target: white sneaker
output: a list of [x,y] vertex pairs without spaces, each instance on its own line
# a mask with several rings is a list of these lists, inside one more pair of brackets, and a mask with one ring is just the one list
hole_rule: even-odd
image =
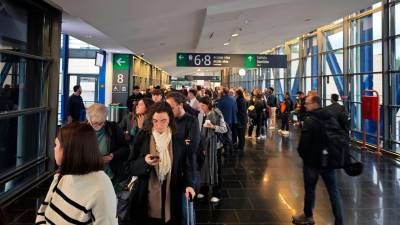
[[198,199],[203,199],[205,196],[203,194],[199,193],[197,196]]
[[262,135],[261,137],[262,139],[266,139],[266,135]]
[[210,200],[210,202],[214,203],[218,203],[220,200],[220,199],[216,197],[212,197]]
[[261,140],[263,138],[260,136],[255,139],[257,140]]

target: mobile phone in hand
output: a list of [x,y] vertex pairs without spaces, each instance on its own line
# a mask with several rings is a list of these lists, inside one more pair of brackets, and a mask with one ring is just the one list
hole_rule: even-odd
[[153,156],[154,155],[150,156],[151,161],[152,160],[156,160],[154,159],[159,160],[160,157],[155,155]]

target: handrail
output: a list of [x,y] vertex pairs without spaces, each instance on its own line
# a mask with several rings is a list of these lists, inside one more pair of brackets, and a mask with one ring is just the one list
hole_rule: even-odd
[[49,108],[47,107],[38,107],[36,108],[32,108],[20,110],[10,111],[0,112],[0,120],[5,119],[6,119],[19,116],[26,115],[34,114],[40,112],[49,111]]
[[22,165],[6,172],[4,174],[0,174],[0,184],[5,183],[17,177],[23,173],[46,161],[49,158],[44,156],[40,158],[38,158],[33,160],[28,163]]
[[34,55],[26,53],[14,51],[10,50],[0,49],[0,54],[7,54],[12,56],[16,56],[24,58],[39,60],[46,61],[50,61],[53,59],[49,57],[47,57]]

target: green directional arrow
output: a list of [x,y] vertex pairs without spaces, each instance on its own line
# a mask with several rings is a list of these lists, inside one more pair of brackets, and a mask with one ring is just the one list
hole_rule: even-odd
[[130,63],[129,56],[128,54],[114,54],[113,57],[113,69],[116,70],[129,70]]
[[178,67],[182,66],[180,67],[184,67],[188,65],[187,59],[188,61],[187,53],[177,53],[176,58],[176,66]]
[[256,56],[257,55],[251,54],[246,54],[244,60],[244,67],[247,68],[255,68],[257,67]]

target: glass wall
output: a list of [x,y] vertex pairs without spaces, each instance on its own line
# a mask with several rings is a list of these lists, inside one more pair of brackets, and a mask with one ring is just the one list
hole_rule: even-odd
[[[73,94],[73,87],[79,84],[82,88],[82,92],[81,96],[86,107],[88,107],[92,104],[99,101],[99,83],[100,67],[95,66],[96,51],[101,50],[94,46],[68,35],[61,35],[61,52],[66,51],[65,55],[60,58],[61,63],[60,66],[59,100],[58,123],[63,125],[63,115],[68,97]],[[68,65],[63,66],[63,59]],[[65,73],[67,79],[62,79]],[[65,46],[63,46],[65,37]],[[67,70],[64,72],[63,69]]]
[[[368,89],[373,89],[382,94],[382,11],[377,11],[377,12],[349,21],[350,28],[349,31],[349,43],[348,50],[349,58],[348,62],[349,102],[349,111],[351,115],[351,128],[353,137],[357,139],[362,139],[361,99],[363,90]],[[376,133],[377,129],[376,122],[367,120],[365,123],[366,130],[368,137],[368,142],[372,143],[376,142]],[[380,101],[382,104],[382,95],[380,97]]]
[[391,84],[389,87],[389,104],[388,108],[389,112],[389,117],[388,119],[390,135],[390,145],[393,149],[397,149],[400,153],[400,3],[390,5],[390,19],[389,23],[390,27],[389,31],[390,49],[389,53],[391,57],[391,64],[389,72],[389,79]]
[[[332,23],[321,27],[310,33],[305,34],[283,44],[284,47],[276,47],[265,52],[272,54],[286,54],[288,58],[288,69],[261,69],[260,76],[254,76],[247,74],[243,77],[233,78],[234,82],[229,82],[231,86],[248,86],[252,84],[259,87],[274,87],[279,96],[287,90],[293,96],[299,90],[304,92],[317,91],[322,98],[325,106],[331,104],[330,96],[335,93],[340,95],[339,103],[345,105],[351,118],[351,134],[354,139],[362,140],[361,99],[363,91],[367,89],[373,89],[379,92],[381,118],[379,122],[381,126],[381,138],[386,141],[380,143],[387,149],[400,154],[400,1],[390,1],[389,5],[379,2],[368,8],[340,19]],[[365,124],[367,135],[367,142],[375,145],[377,130],[377,122],[367,120]],[[388,52],[382,47],[388,42]],[[383,58],[388,58],[389,62],[385,64]],[[384,24],[389,24],[389,28],[385,28]],[[389,10],[384,11],[385,7]]]
[[50,174],[46,172],[47,164],[47,138],[55,133],[55,127],[48,129],[50,115],[56,115],[56,110],[49,110],[53,107],[57,107],[56,101],[50,104],[48,94],[57,74],[50,74],[54,66],[58,66],[58,54],[53,52],[51,44],[53,38],[59,39],[59,31],[56,27],[60,25],[62,13],[45,4],[39,3],[32,4],[28,1],[14,1],[0,0],[0,156],[0,204],[9,200],[18,192]]

